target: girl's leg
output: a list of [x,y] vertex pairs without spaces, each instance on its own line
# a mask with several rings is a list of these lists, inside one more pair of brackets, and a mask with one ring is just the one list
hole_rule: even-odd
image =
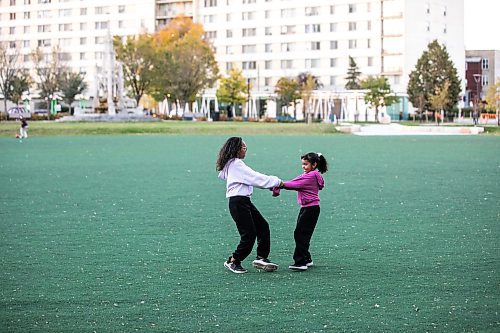
[[237,227],[240,237],[240,242],[237,247],[232,256],[236,261],[240,262],[244,260],[251,252],[255,243],[256,235],[256,229],[252,217],[251,207],[252,205],[248,197],[237,196],[229,198],[229,207],[230,213]]
[[300,265],[305,265],[311,257],[309,252],[310,242],[316,225],[319,217],[320,210],[320,206],[312,206],[310,207],[305,207],[301,208],[298,216],[296,228],[294,232],[294,237],[296,245],[293,257],[295,264]]
[[256,231],[257,243],[257,256],[266,259],[268,258],[270,251],[270,231],[269,224],[255,206],[250,202],[251,208],[251,212]]

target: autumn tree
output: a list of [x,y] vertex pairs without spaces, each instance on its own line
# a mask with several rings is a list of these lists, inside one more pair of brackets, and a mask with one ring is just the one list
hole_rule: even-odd
[[297,80],[299,84],[299,90],[301,97],[303,101],[303,113],[307,120],[308,124],[312,123],[312,111],[309,105],[312,94],[313,91],[322,87],[323,86],[318,77],[315,76],[310,73],[304,72],[297,75]]
[[153,42],[152,36],[147,34],[136,36],[130,36],[123,40],[120,36],[115,36],[113,42],[117,60],[121,62],[123,66],[123,73],[125,85],[130,91],[138,105],[141,98],[148,90],[152,86],[156,71],[162,71],[155,65],[157,54],[157,50]]
[[[49,99],[59,91],[63,73],[67,71],[67,70],[60,59],[60,53],[58,47],[54,47],[48,55],[44,53],[41,48],[37,48],[31,53],[31,57],[34,64],[35,74],[36,74],[35,81],[37,86],[40,91],[40,98]],[[47,106],[48,110],[48,118],[50,121],[51,113],[48,104]]]
[[[438,117],[438,113],[444,110],[444,108],[448,105],[449,101],[449,94],[450,82],[446,79],[442,87],[437,87],[435,92],[434,94],[430,96],[430,103],[433,108],[435,111],[436,117],[435,115],[435,120],[439,125]],[[441,122],[443,122],[443,119],[441,119]]]
[[365,102],[369,105],[375,109],[375,119],[378,121],[379,108],[385,106],[389,106],[399,101],[399,98],[395,96],[391,91],[390,85],[386,77],[376,77],[370,76],[360,82],[361,88],[367,90],[364,97]]
[[418,60],[414,70],[410,74],[407,90],[409,99],[414,106],[418,106],[421,113],[423,110],[440,111],[435,109],[431,102],[431,98],[435,95],[439,87],[443,87],[445,81],[449,81],[448,95],[446,104],[443,108],[445,112],[451,110],[457,102],[461,90],[460,81],[455,67],[448,54],[446,47],[441,45],[435,40],[429,44],[427,49]]
[[[12,99],[11,93],[12,91],[12,85],[19,72],[19,50],[15,48],[14,52],[10,51],[7,43],[3,42],[0,45],[0,91],[3,96],[4,108],[5,112],[7,112],[7,101]],[[1,119],[1,113],[0,111],[0,121]]]
[[216,93],[218,100],[221,102],[229,103],[234,116],[235,114],[235,104],[242,104],[246,101],[248,97],[246,93],[247,87],[246,81],[243,75],[241,70],[234,68],[229,71],[229,76],[224,78],[220,79],[220,84],[218,89]]
[[64,101],[69,105],[70,109],[70,114],[73,114],[73,110],[72,105],[75,100],[75,96],[84,92],[87,88],[87,84],[84,79],[84,75],[80,73],[70,72],[66,72],[61,75],[60,89]]
[[[295,102],[301,98],[299,90],[299,83],[296,78],[281,77],[278,81],[275,88],[275,92],[280,100],[285,106],[288,114],[288,108],[289,104],[293,102],[295,107]],[[294,106],[294,117],[296,120],[296,109]]]
[[350,56],[349,57],[349,67],[347,73],[347,77],[345,78],[347,81],[345,88],[348,90],[353,90],[360,89],[359,78],[361,74],[357,65],[354,59]]
[[31,78],[28,74],[28,73],[24,71],[20,71],[16,77],[12,80],[10,95],[11,101],[17,104],[19,106],[22,101],[22,99],[24,92],[29,91],[29,90],[31,83]]
[[218,78],[219,72],[213,50],[204,37],[204,32],[201,25],[193,23],[191,19],[186,17],[177,17],[154,36],[159,54],[159,66],[155,72],[157,75],[153,87],[151,95],[157,98],[169,94],[179,101],[182,106],[189,102],[189,108],[199,92],[214,85]]

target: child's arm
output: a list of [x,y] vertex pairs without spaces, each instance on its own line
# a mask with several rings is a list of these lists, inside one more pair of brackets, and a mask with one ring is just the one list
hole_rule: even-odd
[[307,174],[302,174],[289,181],[284,182],[282,188],[286,189],[287,190],[295,190],[297,191],[302,189],[308,185],[309,181],[309,177],[307,177]]
[[269,176],[255,171],[239,160],[235,160],[235,175],[239,180],[242,183],[260,188],[265,188],[270,189],[274,187],[281,186],[282,182],[278,177],[274,176]]

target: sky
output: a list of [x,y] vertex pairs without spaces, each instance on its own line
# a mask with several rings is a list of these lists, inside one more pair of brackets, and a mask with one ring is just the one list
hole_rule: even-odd
[[500,0],[464,0],[464,32],[465,50],[500,50]]

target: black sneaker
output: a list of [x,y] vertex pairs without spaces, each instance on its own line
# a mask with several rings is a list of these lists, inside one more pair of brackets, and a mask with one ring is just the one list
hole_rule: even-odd
[[273,263],[268,259],[267,258],[257,257],[252,263],[255,268],[266,271],[267,272],[272,272],[277,270],[279,266],[277,264]]
[[308,268],[309,267],[305,264],[296,264],[296,263],[291,265],[290,264],[289,269],[296,271],[306,271]]
[[313,260],[310,258],[306,261],[306,266],[309,267],[315,266],[314,265]]
[[242,267],[240,262],[235,261],[233,262],[230,260],[233,258],[229,257],[229,258],[225,263],[224,261],[224,265],[226,268],[234,273],[239,274],[245,273],[248,271]]

